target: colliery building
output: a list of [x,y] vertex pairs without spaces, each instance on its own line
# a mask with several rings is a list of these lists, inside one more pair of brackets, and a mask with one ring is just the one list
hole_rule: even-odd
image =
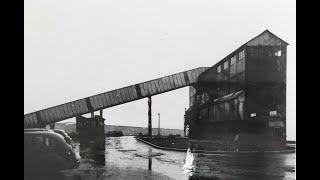
[[240,47],[220,61],[198,76],[197,83],[190,87],[189,100],[190,106],[185,115],[185,127],[189,137],[197,139],[215,139],[234,138],[237,134],[247,138],[256,139],[259,137],[275,139],[286,140],[286,75],[287,43],[269,31],[266,30]]

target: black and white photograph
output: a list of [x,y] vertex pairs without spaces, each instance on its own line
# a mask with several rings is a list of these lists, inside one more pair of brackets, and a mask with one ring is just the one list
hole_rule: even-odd
[[204,0],[24,0],[24,180],[206,180],[296,180],[296,1],[288,0],[226,0],[220,1]]

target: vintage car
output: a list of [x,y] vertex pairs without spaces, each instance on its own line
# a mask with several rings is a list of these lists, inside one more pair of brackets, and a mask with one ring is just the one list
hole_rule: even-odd
[[66,142],[72,146],[74,149],[75,147],[75,145],[72,139],[64,130],[60,129],[53,129],[51,130],[59,134],[60,134],[65,138]]
[[80,162],[80,158],[75,154],[74,149],[71,144],[67,142],[64,136],[51,130],[41,129],[25,129],[24,134],[24,166],[25,174],[35,174],[38,172],[55,172],[66,169],[70,169],[78,167]]

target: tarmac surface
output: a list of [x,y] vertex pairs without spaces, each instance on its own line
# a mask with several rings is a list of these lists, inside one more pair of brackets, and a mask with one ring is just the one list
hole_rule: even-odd
[[83,146],[76,141],[76,151],[82,156],[80,166],[76,169],[61,171],[58,176],[42,177],[41,179],[85,180],[120,179],[177,179],[181,180],[188,179],[250,179],[254,180],[263,179],[287,179],[291,180],[295,179],[295,167],[296,153],[286,154],[256,155],[222,155],[194,154],[196,166],[195,171],[192,177],[188,177],[183,171],[187,152],[179,152],[156,149],[137,140],[132,136],[125,136],[121,137],[107,137],[104,151],[94,150],[91,148]]

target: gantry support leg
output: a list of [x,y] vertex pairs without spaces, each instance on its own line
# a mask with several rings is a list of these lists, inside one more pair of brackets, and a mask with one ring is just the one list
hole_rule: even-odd
[[100,117],[103,118],[103,110],[100,110]]
[[55,127],[55,123],[51,123],[49,124],[50,128],[50,129],[54,129]]
[[151,138],[152,134],[152,116],[151,109],[152,103],[151,96],[149,96],[148,99],[148,136],[150,136]]

